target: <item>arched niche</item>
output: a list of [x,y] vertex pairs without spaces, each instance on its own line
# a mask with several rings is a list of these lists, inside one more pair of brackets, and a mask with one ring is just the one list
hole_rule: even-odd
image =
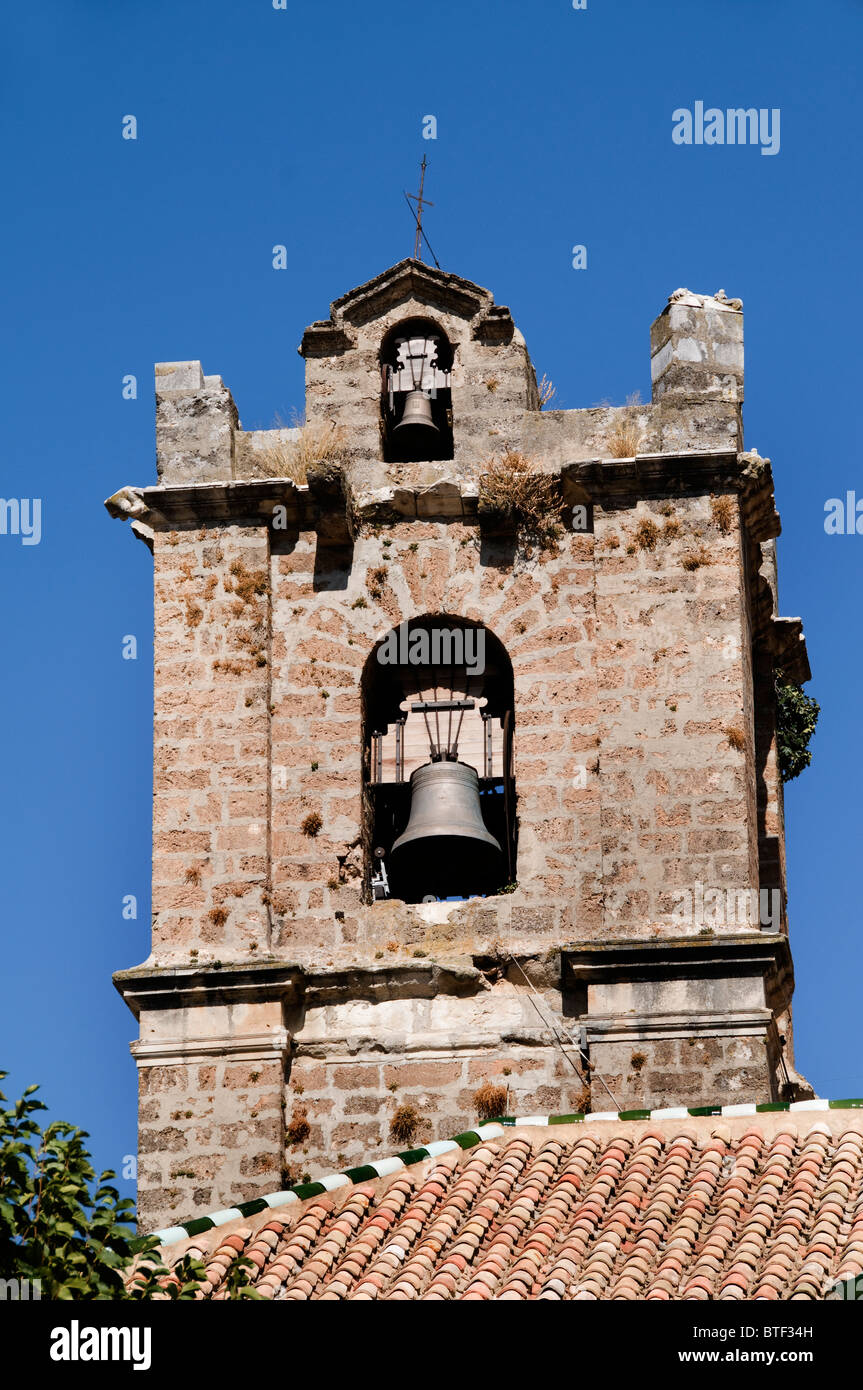
[[[514,704],[512,664],[501,641],[484,625],[451,615],[427,615],[401,623],[377,643],[367,659],[363,672],[364,802],[367,882],[371,898],[393,897],[412,902],[494,895],[516,878],[516,792],[513,771]],[[459,808],[478,811],[481,823],[501,848],[490,865],[481,854],[464,856],[454,852],[470,846],[452,843],[443,824],[439,838],[427,838],[421,855],[412,854],[409,873],[404,867],[404,851],[392,850],[409,826],[416,807],[418,769],[440,762],[456,763],[475,772],[476,793],[458,790]],[[474,784],[466,772],[463,781]]]
[[388,462],[402,462],[449,459],[453,458],[453,431],[451,377],[453,350],[444,330],[431,319],[412,317],[393,327],[381,343],[381,429],[383,457]]

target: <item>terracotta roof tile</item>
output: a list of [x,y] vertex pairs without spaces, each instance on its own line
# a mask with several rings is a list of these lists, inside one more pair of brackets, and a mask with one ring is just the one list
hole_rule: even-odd
[[773,1114],[718,1125],[712,1117],[645,1123],[587,1123],[500,1131],[470,1149],[444,1153],[396,1173],[262,1212],[239,1224],[210,1230],[170,1247],[169,1262],[189,1251],[204,1260],[207,1280],[202,1294],[216,1300],[229,1297],[228,1272],[240,1256],[250,1261],[250,1280],[263,1297],[279,1301],[414,1300],[434,1301],[823,1299],[836,1282],[863,1273],[863,1114],[845,1110],[798,1131],[795,1119]]

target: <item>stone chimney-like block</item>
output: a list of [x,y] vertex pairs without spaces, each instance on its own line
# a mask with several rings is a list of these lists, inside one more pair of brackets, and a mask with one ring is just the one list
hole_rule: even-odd
[[228,480],[233,477],[234,435],[239,426],[237,411],[230,393],[219,376],[204,376],[200,361],[155,364],[157,469],[160,483],[170,485]]
[[667,307],[651,326],[651,370],[653,399],[655,403],[667,398],[683,402],[715,401],[742,402],[744,365],[742,301],[727,298],[721,289],[715,296],[696,294],[681,288],[671,295]]

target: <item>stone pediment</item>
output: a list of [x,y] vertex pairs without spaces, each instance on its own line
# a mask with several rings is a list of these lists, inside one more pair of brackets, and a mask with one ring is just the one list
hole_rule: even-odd
[[387,314],[399,304],[412,300],[467,321],[493,319],[495,333],[500,335],[501,327],[511,332],[512,322],[506,306],[495,306],[491,292],[460,276],[446,272],[409,258],[404,260],[337,299],[330,305],[331,319],[313,323],[305,331],[299,351],[302,356],[328,355],[347,350],[354,341],[353,329]]

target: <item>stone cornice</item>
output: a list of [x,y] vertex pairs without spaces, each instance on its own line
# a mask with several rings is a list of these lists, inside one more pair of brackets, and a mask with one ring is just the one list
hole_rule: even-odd
[[330,320],[314,322],[306,328],[300,345],[297,349],[299,355],[306,357],[322,357],[333,356],[346,351],[354,346],[354,337],[345,330],[343,326]]
[[[175,486],[123,487],[104,502],[112,517],[134,520],[156,530],[203,523],[271,523],[274,507],[283,506],[289,524],[312,529],[322,517],[344,513],[343,531],[355,520],[379,520],[387,516],[472,519],[478,517],[478,482],[452,476],[422,486],[404,483],[366,492],[351,489],[348,472],[337,465],[311,471],[308,485],[299,485],[289,479],[237,479]],[[566,504],[645,495],[683,488],[704,492],[723,486],[740,492],[747,525],[754,527],[753,539],[762,540],[778,533],[778,518],[773,507],[772,475],[768,466],[753,472],[747,456],[724,450],[687,454],[643,454],[627,459],[600,458],[563,465],[559,472]]]
[[786,677],[795,684],[802,685],[811,679],[811,672],[801,618],[793,617],[776,617],[772,620],[772,651],[775,668],[782,670]]
[[304,973],[304,991],[307,1004],[322,1005],[359,996],[376,1001],[400,998],[435,998],[441,995],[473,995],[484,989],[482,973],[466,957],[463,961],[393,964],[382,966],[362,965],[319,971],[307,969]]
[[103,503],[112,517],[143,522],[154,530],[165,530],[204,523],[271,524],[275,506],[284,506],[288,520],[298,524],[315,515],[316,502],[308,487],[301,487],[289,479],[245,479],[171,486],[156,485],[140,488],[126,485]]
[[770,992],[788,1001],[793,991],[793,969],[788,938],[783,934],[764,932],[745,932],[703,937],[575,943],[561,948],[564,965],[564,979],[568,973],[573,981],[592,984],[621,980],[644,981],[693,977],[710,978],[761,974]]
[[[115,973],[113,983],[137,1018],[142,1010],[280,999],[291,1005],[322,1006],[362,996],[371,1000],[473,995],[485,989],[483,974],[468,956],[447,961],[413,961],[395,965],[360,964],[319,970],[291,962],[273,961],[239,964],[180,966],[161,969],[146,965]],[[710,977],[760,973],[784,994],[794,987],[789,941],[783,934],[751,932],[705,937],[572,943],[552,949],[560,955],[563,980],[596,983],[623,978],[635,981],[693,976]]]
[[280,1027],[269,1032],[201,1038],[189,1037],[173,1040],[146,1041],[141,1040],[130,1043],[130,1051],[139,1067],[158,1065],[177,1065],[205,1061],[212,1058],[227,1058],[233,1061],[264,1061],[276,1059],[286,1060],[290,1052],[291,1036],[286,1028]]
[[186,1008],[198,1005],[250,1003],[270,999],[280,999],[287,1003],[293,1002],[301,991],[302,968],[294,963],[275,962],[256,962],[252,965],[229,963],[223,966],[177,967],[159,969],[146,965],[115,973],[113,977],[114,985],[134,1015],[139,1018],[142,1010]]
[[741,470],[739,487],[741,511],[744,524],[751,539],[757,542],[773,539],[781,533],[781,522],[776,510],[773,478],[770,460],[760,458],[757,454],[751,452],[738,455]]
[[658,495],[670,490],[708,491],[723,487],[741,492],[745,484],[742,457],[735,450],[719,449],[687,453],[642,453],[629,458],[602,458],[565,464],[560,469],[565,498],[578,500],[586,493],[594,503],[623,498]]
[[739,932],[715,933],[710,936],[695,936],[575,942],[562,945],[561,950],[568,957],[583,963],[586,968],[595,964],[599,970],[604,969],[604,962],[628,960],[644,962],[646,968],[652,968],[650,962],[659,961],[665,956],[681,959],[684,954],[691,959],[710,959],[728,956],[749,956],[753,951],[758,955],[775,954],[777,950],[788,951],[787,938],[782,934],[763,931],[743,931]]
[[487,345],[506,343],[511,341],[515,332],[515,325],[508,306],[491,304],[472,327],[471,336],[475,339]]
[[252,1002],[277,998],[290,1005],[323,1006],[361,997],[374,1001],[480,994],[487,988],[484,973],[466,956],[442,960],[414,961],[379,965],[375,963],[317,969],[291,962],[273,961],[239,964],[180,966],[158,969],[146,964],[115,973],[113,983],[137,1018],[143,1010],[203,1006],[218,1003]]
[[608,1015],[591,1015],[584,1023],[587,1046],[600,1042],[608,1044],[621,1042],[630,1045],[637,1041],[655,1041],[682,1038],[710,1038],[751,1036],[763,1038],[773,1018],[772,1010],[765,1008],[757,1010],[729,1010],[723,1013],[711,1012],[700,1012],[673,1014],[634,1014],[623,1017]]

